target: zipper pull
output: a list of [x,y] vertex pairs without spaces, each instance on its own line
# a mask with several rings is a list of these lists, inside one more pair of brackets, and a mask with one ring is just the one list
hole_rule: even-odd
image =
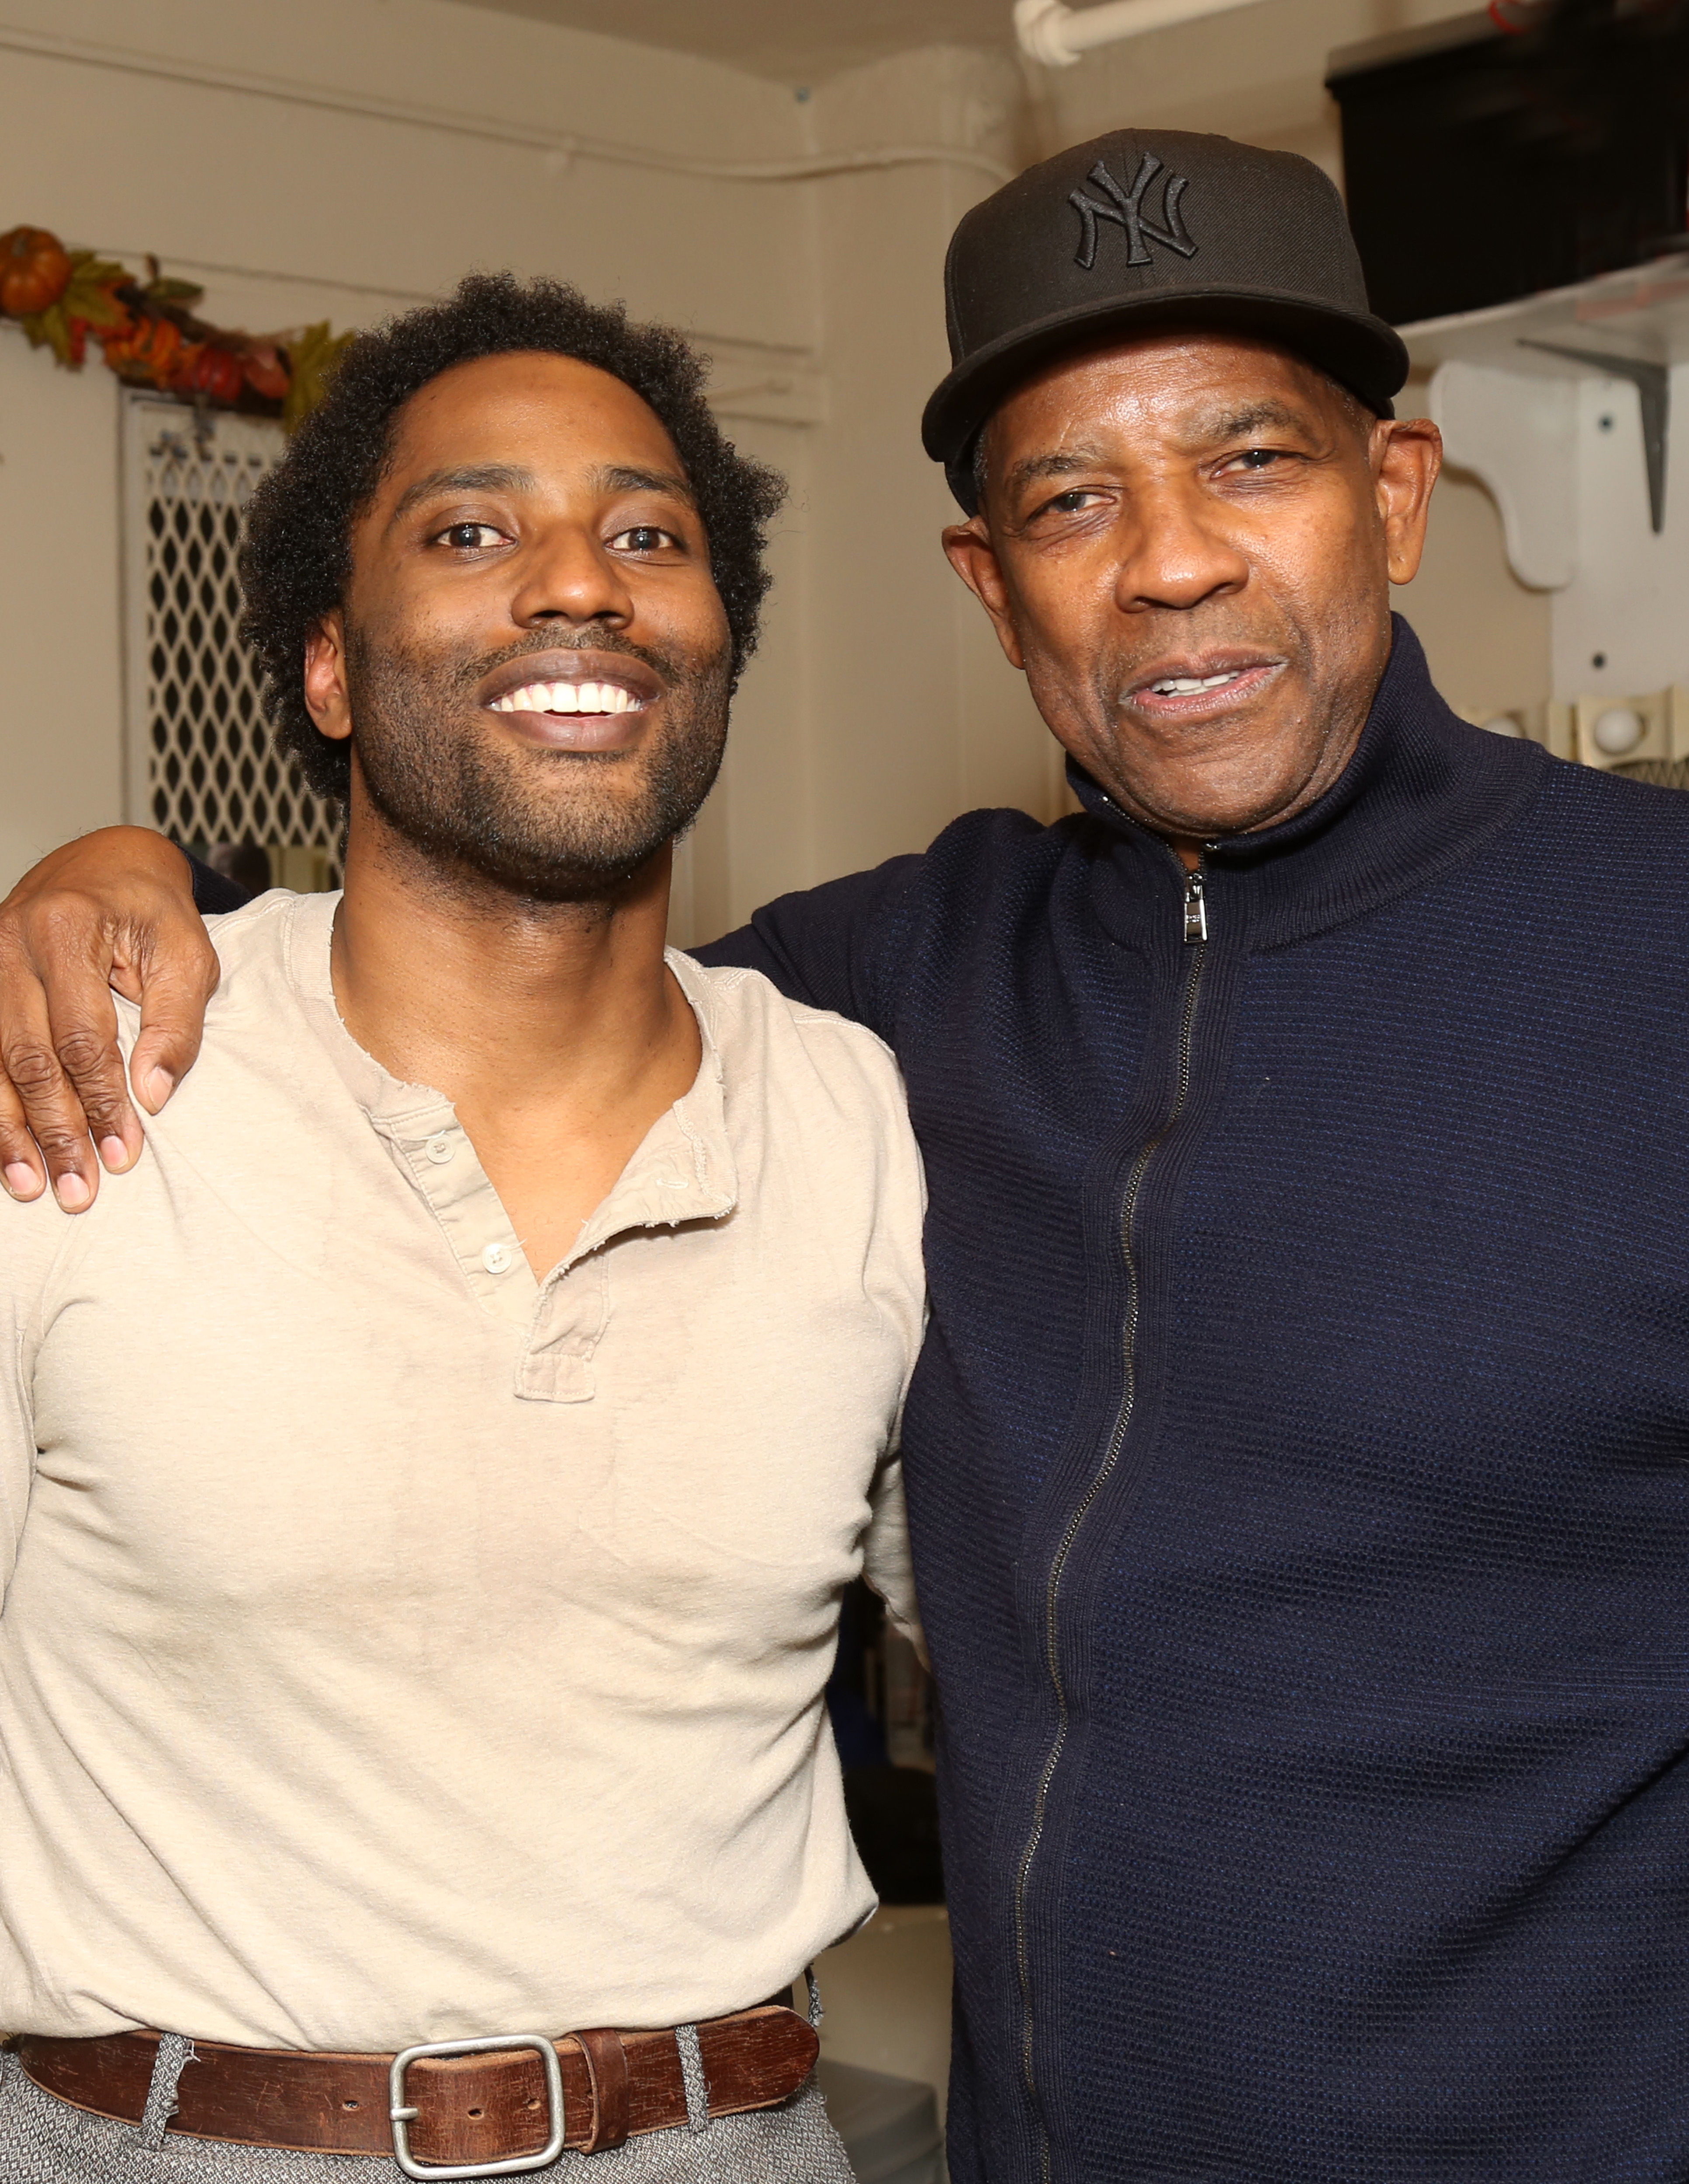
[[1208,936],[1202,872],[1199,869],[1190,872],[1186,878],[1184,901],[1184,941],[1188,944],[1207,942]]

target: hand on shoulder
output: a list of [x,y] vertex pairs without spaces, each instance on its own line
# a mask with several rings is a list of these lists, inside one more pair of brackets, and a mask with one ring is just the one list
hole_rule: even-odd
[[[51,1185],[64,1212],[83,1212],[97,1196],[102,1167],[119,1174],[139,1159],[144,1140],[131,1097],[157,1114],[197,1058],[206,1006],[219,982],[218,961],[194,903],[190,868],[181,852],[164,837],[142,827],[102,828],[54,851],[25,874],[0,906],[0,1177],[11,1196],[27,1202]],[[118,1043],[113,989],[141,1006],[142,1030],[126,1074]]]

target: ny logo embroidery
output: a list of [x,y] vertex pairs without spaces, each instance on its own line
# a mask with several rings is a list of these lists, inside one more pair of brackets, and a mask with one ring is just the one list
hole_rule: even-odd
[[1198,247],[1190,236],[1179,210],[1189,178],[1169,172],[1163,187],[1162,225],[1155,225],[1144,214],[1143,202],[1146,189],[1164,165],[1153,153],[1145,153],[1130,192],[1124,191],[1100,159],[1087,177],[1110,201],[1100,203],[1076,188],[1067,200],[1080,214],[1083,231],[1075,262],[1082,270],[1091,270],[1095,261],[1100,219],[1121,226],[1129,241],[1128,265],[1140,266],[1152,262],[1149,243],[1157,242],[1187,259],[1196,254]]

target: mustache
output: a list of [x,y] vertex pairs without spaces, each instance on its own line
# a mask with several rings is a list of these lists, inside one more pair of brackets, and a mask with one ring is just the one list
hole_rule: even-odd
[[454,694],[471,693],[491,672],[531,655],[572,650],[616,654],[641,661],[670,689],[696,677],[714,663],[705,663],[701,669],[690,669],[673,655],[635,644],[617,632],[591,624],[563,631],[543,631],[459,666],[451,677]]

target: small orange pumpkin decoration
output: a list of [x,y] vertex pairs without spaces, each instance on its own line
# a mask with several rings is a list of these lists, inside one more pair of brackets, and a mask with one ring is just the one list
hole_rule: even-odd
[[239,398],[247,376],[241,355],[214,343],[201,343],[185,346],[168,382],[172,391],[201,394],[231,404]]
[[131,318],[126,325],[100,335],[108,365],[123,378],[163,387],[181,362],[185,341],[179,328],[170,320],[143,316]]
[[21,319],[46,310],[62,298],[70,281],[72,269],[70,257],[56,237],[45,230],[20,226],[0,236],[0,313]]

